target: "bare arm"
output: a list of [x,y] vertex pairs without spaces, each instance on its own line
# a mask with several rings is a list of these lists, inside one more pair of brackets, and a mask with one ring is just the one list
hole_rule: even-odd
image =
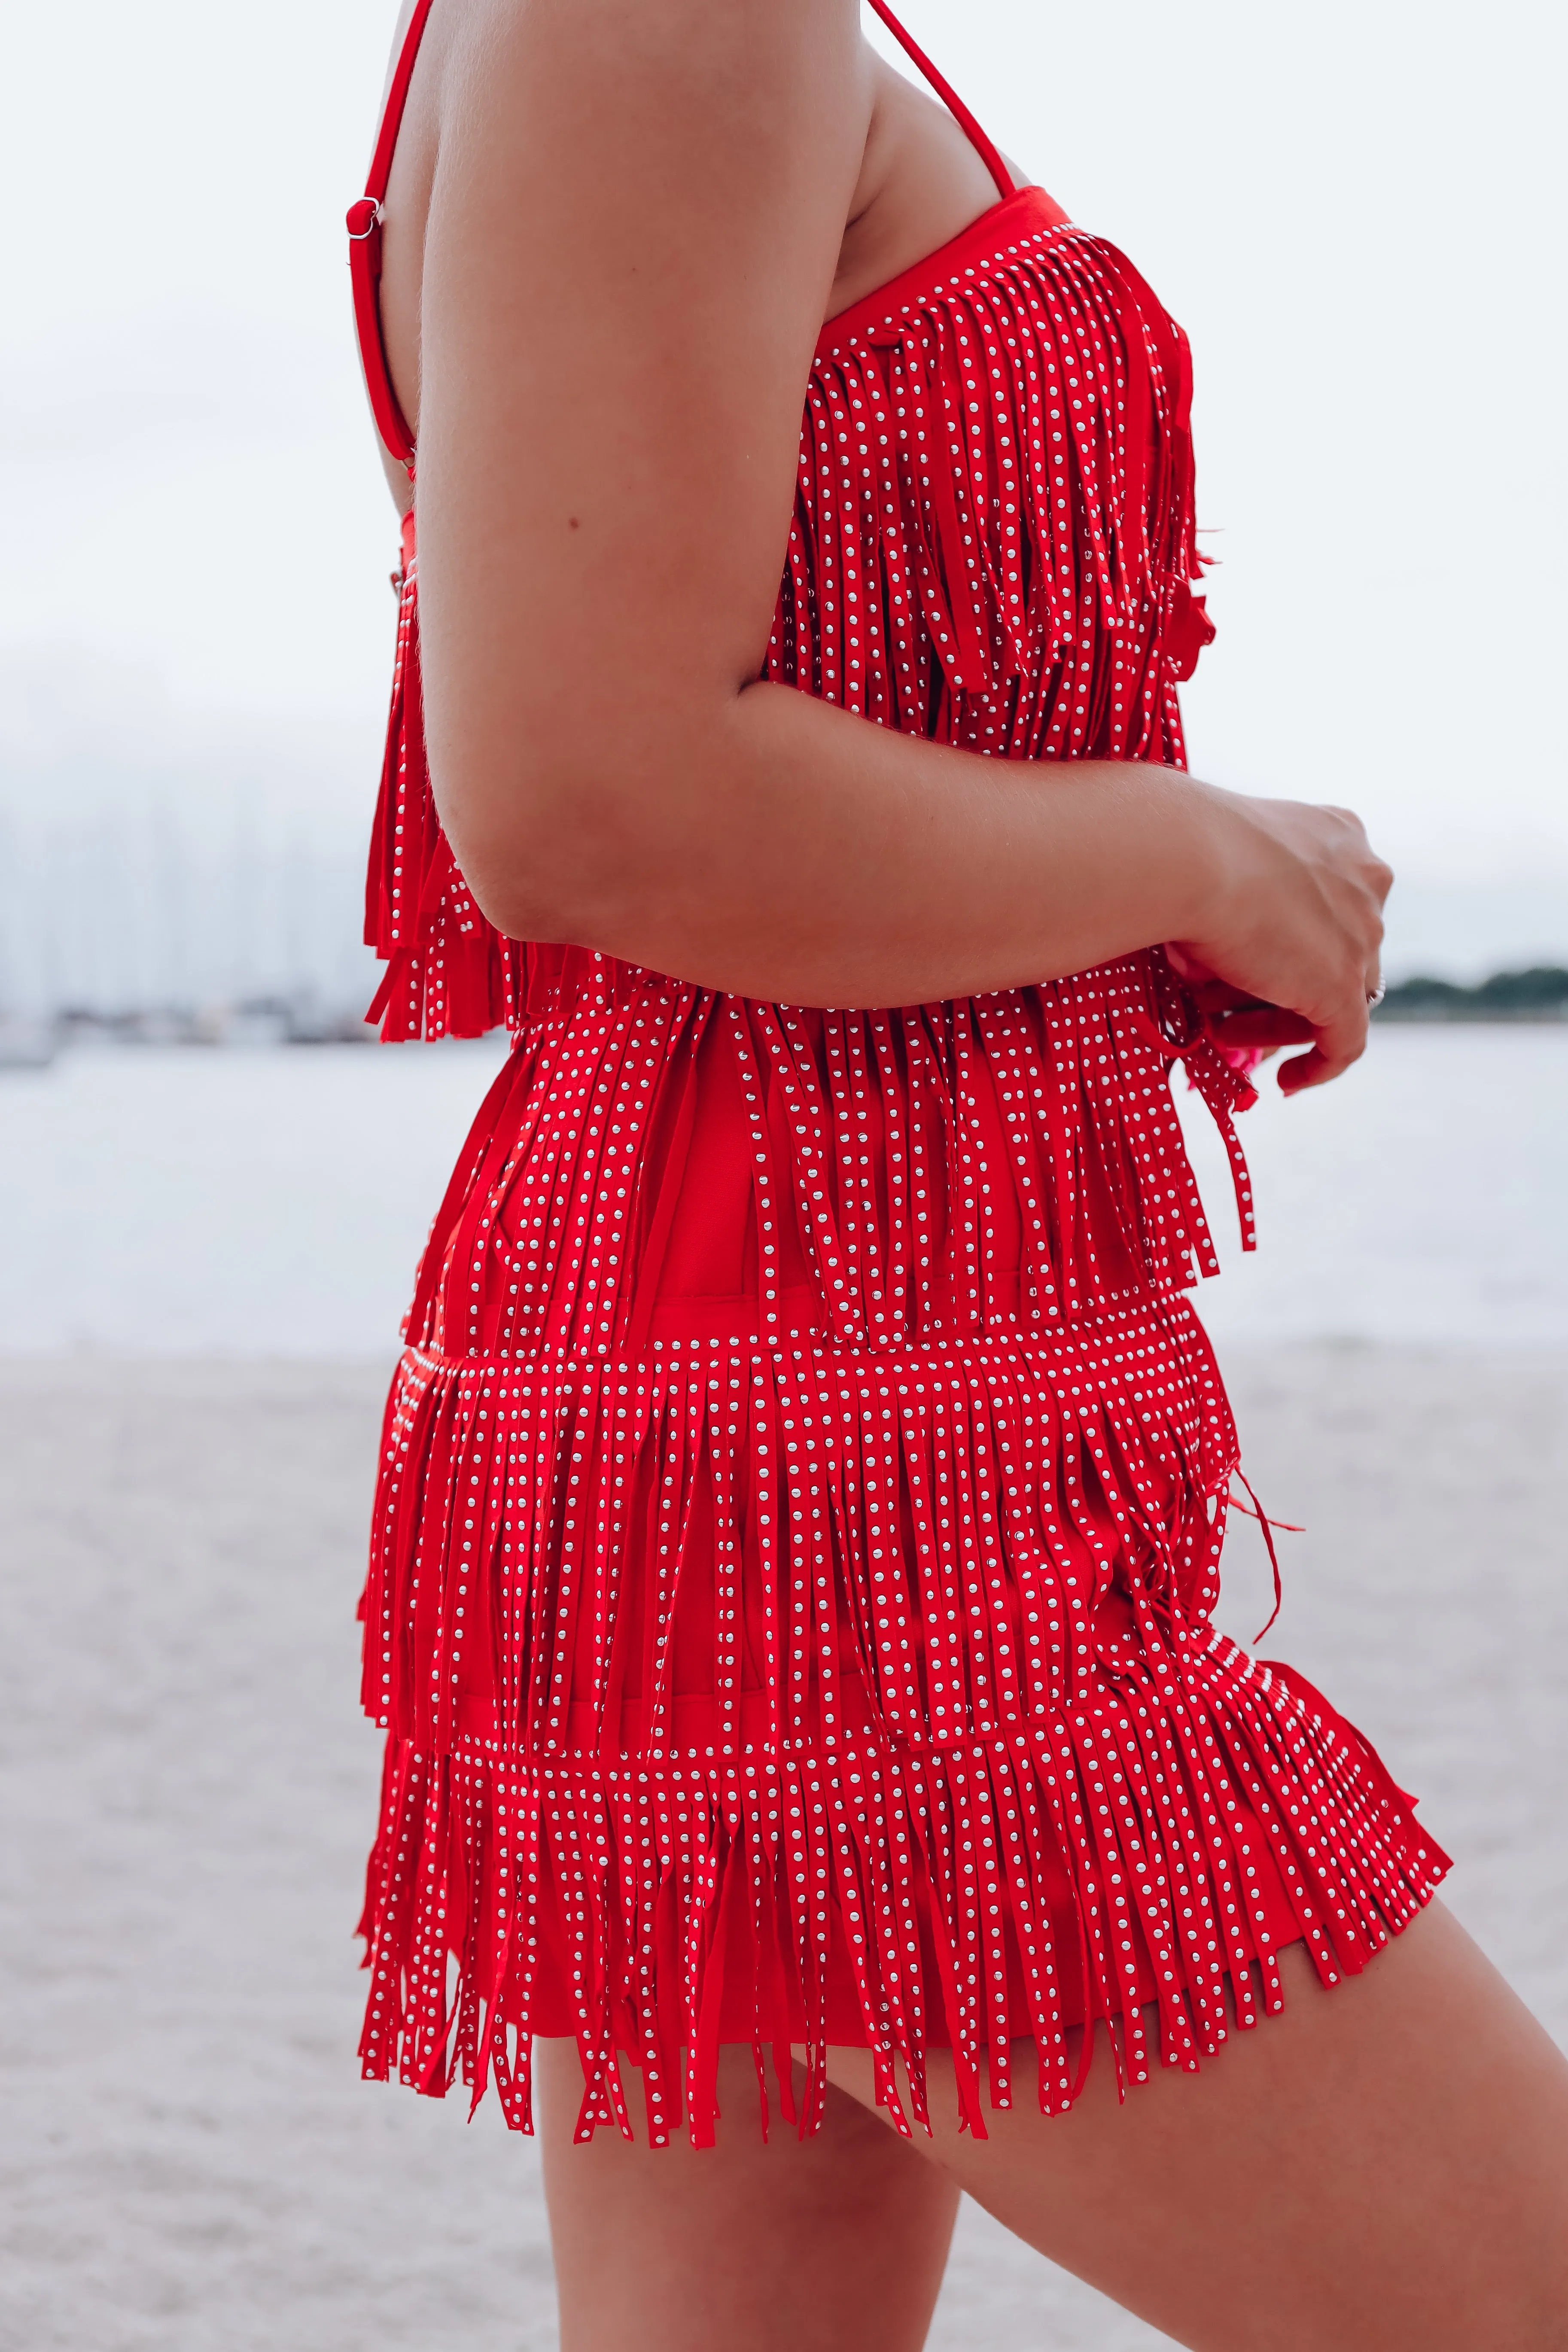
[[479,904],[514,936],[572,940],[714,986],[781,1001],[868,1005],[917,1002],[1040,981],[1170,938],[1239,989],[1301,1013],[1318,1044],[1309,1076],[1331,1075],[1360,1049],[1385,880],[1352,818],[1221,793],[1173,772],[1134,763],[1007,763],[896,735],[794,690],[757,683],[790,520],[802,397],[866,143],[868,61],[849,0],[667,0],[655,11],[636,0],[491,0],[468,18],[448,58],[425,260],[419,429],[422,628],[431,770],[443,820]]

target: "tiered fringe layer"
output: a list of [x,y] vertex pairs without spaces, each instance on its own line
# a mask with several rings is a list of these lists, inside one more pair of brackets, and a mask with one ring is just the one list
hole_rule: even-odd
[[[1190,358],[1184,337],[1131,265],[1106,242],[1049,221],[1036,191],[1024,191],[948,250],[952,268],[933,280],[925,268],[826,328],[812,365],[803,421],[795,507],[763,675],[901,730],[992,754],[1027,759],[1133,759],[1185,764],[1175,680],[1189,676],[1213,629],[1190,586],[1199,569],[1194,532]],[[493,930],[468,893],[438,823],[430,789],[420,695],[416,553],[413,516],[406,520],[394,692],[367,884],[365,937],[389,964],[371,1013],[389,1041],[520,1026],[531,981],[527,951]]]
[[[548,1972],[547,2030],[576,2032],[587,2080],[580,2129],[624,2116],[615,2049],[642,2064],[649,2132],[711,2136],[717,2045],[746,1970],[743,2039],[810,2045],[806,2129],[819,2113],[830,1946],[847,1950],[881,2095],[898,2110],[896,2056],[921,2119],[931,2030],[953,2051],[964,2120],[982,2132],[981,2068],[1004,2103],[1012,2041],[1035,2039],[1047,2109],[1071,2100],[1066,2028],[1083,2015],[1121,2013],[1131,2078],[1152,2063],[1139,2004],[1153,1998],[1165,2061],[1191,2064],[1226,2037],[1225,1978],[1243,2026],[1280,1998],[1272,1950],[1299,1933],[1327,1981],[1355,1969],[1414,1913],[1447,1866],[1363,1742],[1288,1669],[1257,1666],[1207,1627],[1235,1443],[1221,1390],[1185,1307],[1173,1301],[1033,1349],[1019,1341],[866,1356],[803,1344],[761,1354],[696,1345],[647,1363],[406,1360],[390,1412],[366,1623],[366,1704],[394,1734],[364,1918],[373,1977],[363,2063],[440,2094],[458,2069],[479,2096],[492,2066],[510,2121],[528,2127],[528,2051]],[[700,1689],[680,1689],[679,1660],[704,1661]]]
[[[1214,1633],[1195,1658],[1112,1680],[1028,1731],[902,1755],[874,1746],[724,1764],[531,1765],[471,1741],[443,1756],[392,1741],[363,1924],[373,1976],[362,2050],[364,2074],[441,2096],[459,2074],[478,2105],[492,2070],[509,2125],[528,2131],[535,1967],[547,1907],[563,1920],[585,2086],[576,2137],[609,2123],[634,2136],[615,2053],[629,2050],[642,2072],[647,2139],[662,2145],[685,2118],[695,2144],[712,2142],[728,1943],[737,1904],[747,1923],[745,1998],[766,2127],[765,2048],[771,2046],[788,2118],[808,2132],[820,2117],[825,2078],[826,1969],[835,1934],[849,1947],[879,2099],[907,2130],[895,2062],[901,2064],[915,2122],[929,2127],[925,2060],[934,2014],[953,2058],[963,2125],[984,2137],[984,2075],[993,2107],[1012,2104],[1013,2043],[1033,2040],[1041,2109],[1063,2111],[1080,2090],[1091,2042],[1071,2061],[1060,1995],[1065,1973],[1091,1989],[1090,2012],[1123,2017],[1118,2066],[1140,2083],[1158,2058],[1190,2069],[1284,1999],[1266,1916],[1250,1903],[1261,1863],[1279,1874],[1323,1982],[1357,1971],[1425,1903],[1448,1866],[1366,1745],[1287,1669],[1257,1664]],[[1076,1900],[1076,1949],[1060,1951],[1047,1894],[1065,1855]],[[808,2090],[798,2117],[790,2105],[791,2046],[804,2043]],[[1158,2039],[1146,2030],[1140,1951],[1152,1963]],[[1011,1998],[1005,1932],[1022,1962],[1023,2004]]]

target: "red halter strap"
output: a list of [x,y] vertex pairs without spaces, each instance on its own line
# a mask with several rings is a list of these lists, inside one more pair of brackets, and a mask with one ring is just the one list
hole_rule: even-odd
[[894,16],[885,0],[870,0],[870,5],[953,115],[989,169],[1002,199],[1007,199],[1018,192],[1002,156],[963,102]]
[[[416,0],[391,82],[364,195],[348,209],[347,220],[355,318],[363,365],[375,422],[388,451],[413,474],[416,445],[392,387],[380,316],[379,291],[382,260],[382,207],[415,64],[432,0]],[[900,23],[885,0],[869,0],[873,9],[953,115],[989,169],[1003,199],[1016,194],[1015,184],[1001,155],[965,105]]]
[[347,217],[355,320],[364,373],[375,423],[388,451],[413,474],[415,443],[392,387],[380,318],[379,291],[382,260],[382,211],[394,152],[417,54],[433,0],[417,0],[391,81],[364,196],[350,207]]

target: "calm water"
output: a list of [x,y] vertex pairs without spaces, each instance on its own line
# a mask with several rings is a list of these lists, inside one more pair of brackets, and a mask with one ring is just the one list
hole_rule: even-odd
[[[394,1346],[416,1256],[500,1046],[208,1052],[189,1049],[76,1052],[42,1073],[0,1072],[0,1348],[380,1356]],[[1455,1341],[1489,1348],[1568,1345],[1568,1028],[1384,1031],[1359,1068],[1333,1087],[1287,1104],[1269,1090],[1241,1126],[1258,1192],[1260,1250],[1241,1259],[1225,1163],[1201,1106],[1183,1089],[1183,1107],[1226,1272],[1200,1291],[1201,1308],[1218,1337]]]

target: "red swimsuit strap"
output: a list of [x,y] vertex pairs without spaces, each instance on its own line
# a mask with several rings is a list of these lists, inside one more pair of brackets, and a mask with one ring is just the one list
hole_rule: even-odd
[[[416,0],[388,91],[364,195],[348,209],[347,220],[355,318],[363,364],[374,419],[387,449],[414,475],[415,443],[392,386],[380,314],[383,205],[415,65],[433,0]],[[1004,200],[1017,192],[1001,155],[970,111],[882,0],[869,0],[872,7],[953,115],[986,164]]]
[[418,0],[410,20],[388,92],[364,196],[349,208],[347,221],[356,327],[367,387],[376,425],[390,453],[414,474],[415,443],[392,386],[380,317],[379,283],[381,274],[383,204],[415,64],[432,0]]
[[1003,157],[967,107],[896,17],[885,0],[870,0],[870,5],[953,115],[989,169],[1002,199],[1009,198],[1018,192]]

